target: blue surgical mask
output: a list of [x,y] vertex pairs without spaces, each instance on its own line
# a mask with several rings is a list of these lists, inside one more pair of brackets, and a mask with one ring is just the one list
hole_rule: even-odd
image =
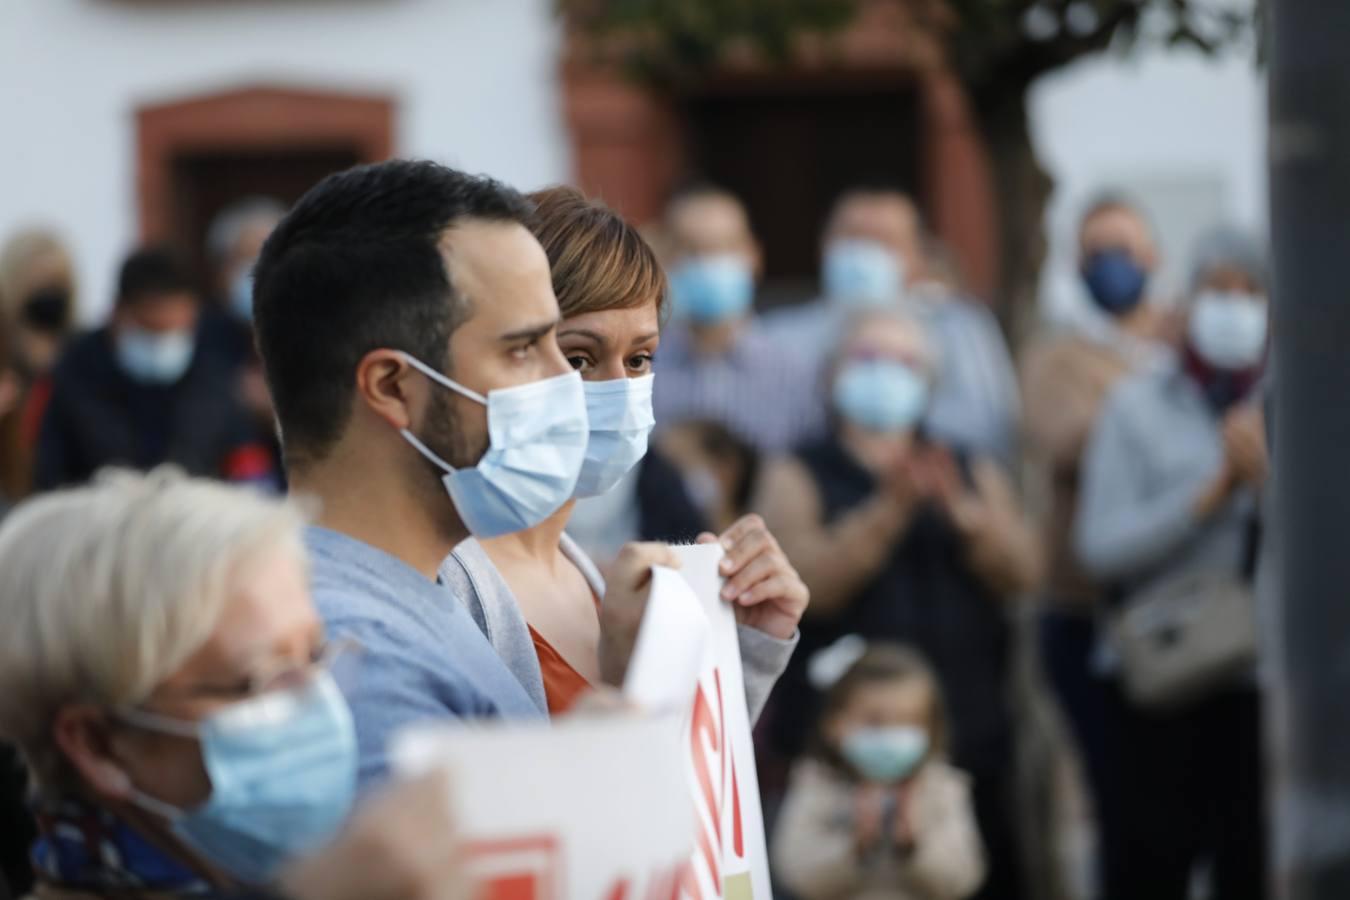
[[698,324],[716,324],[744,315],[752,307],[754,295],[754,276],[752,267],[743,256],[736,254],[718,254],[688,258],[677,264],[669,272],[669,282],[673,307],[676,315]]
[[253,313],[253,291],[254,281],[252,271],[252,264],[239,270],[230,281],[229,290],[229,304],[231,309],[238,318],[251,322]]
[[1149,274],[1137,263],[1128,251],[1121,249],[1109,249],[1094,253],[1085,261],[1082,271],[1083,280],[1094,302],[1106,313],[1113,316],[1119,316],[1129,313],[1142,301]]
[[1264,298],[1240,293],[1205,292],[1198,297],[1189,320],[1188,334],[1191,345],[1199,356],[1212,367],[1226,371],[1244,371],[1258,366],[1265,357],[1268,334],[1268,305]]
[[880,308],[898,304],[903,298],[905,284],[903,267],[896,254],[884,245],[877,242],[858,239],[841,239],[831,243],[825,252],[822,269],[823,290],[827,301],[848,308]]
[[581,471],[574,494],[580,498],[597,496],[609,492],[647,453],[649,436],[655,424],[652,403],[654,375],[650,374],[642,377],[583,382],[589,425],[589,438]]
[[181,379],[191,364],[195,350],[195,335],[190,331],[154,332],[126,324],[115,335],[116,356],[121,367],[133,380],[146,384],[159,385],[172,384]]
[[930,751],[930,740],[926,730],[913,726],[896,726],[883,728],[862,728],[849,733],[843,740],[840,749],[842,757],[867,781],[888,784],[899,783],[915,772]]
[[906,431],[918,424],[926,409],[929,396],[928,381],[910,366],[891,360],[857,360],[845,363],[836,378],[833,391],[834,404],[838,413],[855,424],[877,431],[895,433]]
[[118,716],[134,726],[198,740],[212,790],[204,805],[184,811],[135,790],[132,802],[168,821],[173,832],[188,845],[240,881],[254,886],[271,882],[287,862],[332,840],[353,807],[356,787],[357,749],[353,715],[330,674],[319,672],[303,688],[273,692],[232,705],[199,722],[190,722],[133,709],[120,712]]
[[589,437],[586,397],[580,375],[576,371],[511,388],[491,390],[486,397],[464,387],[406,353],[406,361],[436,383],[486,406],[490,446],[475,467],[456,469],[444,461],[406,428],[400,434],[430,461],[445,472],[442,482],[466,527],[477,538],[490,538],[531,528],[548,518],[573,497],[586,453]]

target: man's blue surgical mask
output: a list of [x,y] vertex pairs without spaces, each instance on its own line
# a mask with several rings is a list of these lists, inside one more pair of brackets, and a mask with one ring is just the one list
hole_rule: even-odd
[[918,424],[928,405],[929,389],[927,380],[910,366],[895,360],[853,360],[845,363],[834,381],[833,398],[836,411],[846,419],[860,426],[880,432],[895,433],[907,431]]
[[593,497],[607,492],[641,461],[647,452],[649,436],[655,424],[652,403],[654,375],[649,374],[642,377],[583,382],[589,425],[589,437],[582,469],[575,490],[577,498]]
[[254,886],[270,883],[286,863],[330,841],[347,818],[355,799],[357,766],[356,736],[351,712],[332,677],[327,671],[314,674],[302,688],[272,692],[229,706],[201,721],[191,722],[134,709],[120,712],[118,717],[136,727],[198,740],[212,791],[205,804],[185,811],[133,789],[132,802],[168,821],[171,829],[181,840],[240,881]]
[[195,335],[190,331],[154,332],[130,325],[125,325],[117,331],[114,341],[118,363],[125,373],[137,382],[153,385],[165,385],[174,383],[181,379],[191,364],[195,349]]
[[867,781],[885,784],[899,783],[911,775],[924,760],[930,749],[929,736],[924,729],[913,726],[896,726],[857,729],[843,739],[840,751],[845,760]]
[[1087,258],[1083,265],[1082,276],[1089,293],[1098,307],[1111,316],[1121,316],[1130,312],[1142,301],[1149,274],[1127,250],[1114,248],[1096,252]]
[[675,315],[697,324],[718,324],[744,315],[752,308],[754,294],[754,274],[751,264],[739,253],[720,254],[691,257],[676,264],[669,272],[670,291]]
[[898,304],[902,299],[905,288],[904,271],[897,255],[885,245],[873,241],[857,239],[840,239],[832,242],[826,250],[822,267],[823,288],[826,299],[831,303],[848,308],[882,308]]
[[474,467],[457,469],[445,462],[406,428],[400,434],[427,459],[446,473],[442,481],[463,522],[473,536],[485,539],[532,528],[549,517],[573,497],[586,453],[589,437],[586,397],[580,375],[576,371],[514,387],[490,391],[486,397],[463,386],[406,353],[404,359],[432,381],[487,407],[489,448]]

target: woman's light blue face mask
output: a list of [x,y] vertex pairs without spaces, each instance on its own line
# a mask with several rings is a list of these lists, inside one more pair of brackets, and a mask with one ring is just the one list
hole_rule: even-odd
[[134,727],[197,740],[212,789],[208,801],[195,809],[183,810],[133,789],[131,802],[166,820],[179,839],[243,883],[254,885],[269,884],[285,864],[331,840],[345,821],[355,801],[357,765],[356,735],[351,711],[327,668],[310,674],[299,688],[273,691],[231,705],[200,721],[185,721],[136,709],[120,710],[117,717]]
[[845,362],[836,377],[833,390],[834,406],[839,415],[859,426],[879,432],[898,433],[911,429],[918,425],[926,410],[929,398],[928,380],[914,368],[896,360],[882,359],[859,359]]
[[589,425],[589,438],[581,471],[575,490],[577,498],[595,497],[608,492],[646,456],[650,434],[655,424],[652,403],[654,375],[650,373],[641,377],[583,382]]
[[457,469],[440,458],[407,428],[400,435],[444,473],[443,484],[469,532],[477,538],[490,538],[531,528],[548,518],[573,497],[586,455],[589,438],[587,403],[580,375],[576,371],[510,388],[491,390],[486,397],[466,388],[412,356],[404,353],[402,358],[432,381],[487,407],[489,448],[475,466]]

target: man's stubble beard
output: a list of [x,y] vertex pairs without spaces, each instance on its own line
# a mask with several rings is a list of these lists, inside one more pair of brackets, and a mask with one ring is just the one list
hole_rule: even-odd
[[[486,428],[486,414],[482,433],[477,435],[467,434],[461,420],[455,411],[455,398],[447,392],[436,391],[432,396],[426,422],[419,438],[430,450],[455,469],[473,468],[487,451],[490,441]],[[449,541],[458,542],[464,538],[467,528],[446,491],[442,480],[446,473],[419,454],[418,462],[429,477],[426,498],[429,511],[441,535]]]

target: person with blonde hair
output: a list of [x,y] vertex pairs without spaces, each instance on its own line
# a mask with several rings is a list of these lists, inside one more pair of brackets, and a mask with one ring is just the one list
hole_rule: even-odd
[[[368,819],[342,832],[355,796],[356,752],[353,721],[332,674],[339,648],[327,643],[309,592],[300,511],[291,505],[161,468],[147,475],[107,472],[91,485],[47,494],[19,507],[0,530],[0,733],[20,747],[34,781],[39,838],[31,853],[42,898],[111,897],[241,896],[275,883],[296,898],[443,897],[442,888],[411,890],[403,879],[427,864],[371,838]],[[443,810],[422,809],[406,794],[399,805],[430,839],[450,830]],[[316,851],[325,865],[284,876],[290,864]],[[376,809],[384,829],[399,828],[387,811]],[[339,890],[341,873],[365,893]]]

